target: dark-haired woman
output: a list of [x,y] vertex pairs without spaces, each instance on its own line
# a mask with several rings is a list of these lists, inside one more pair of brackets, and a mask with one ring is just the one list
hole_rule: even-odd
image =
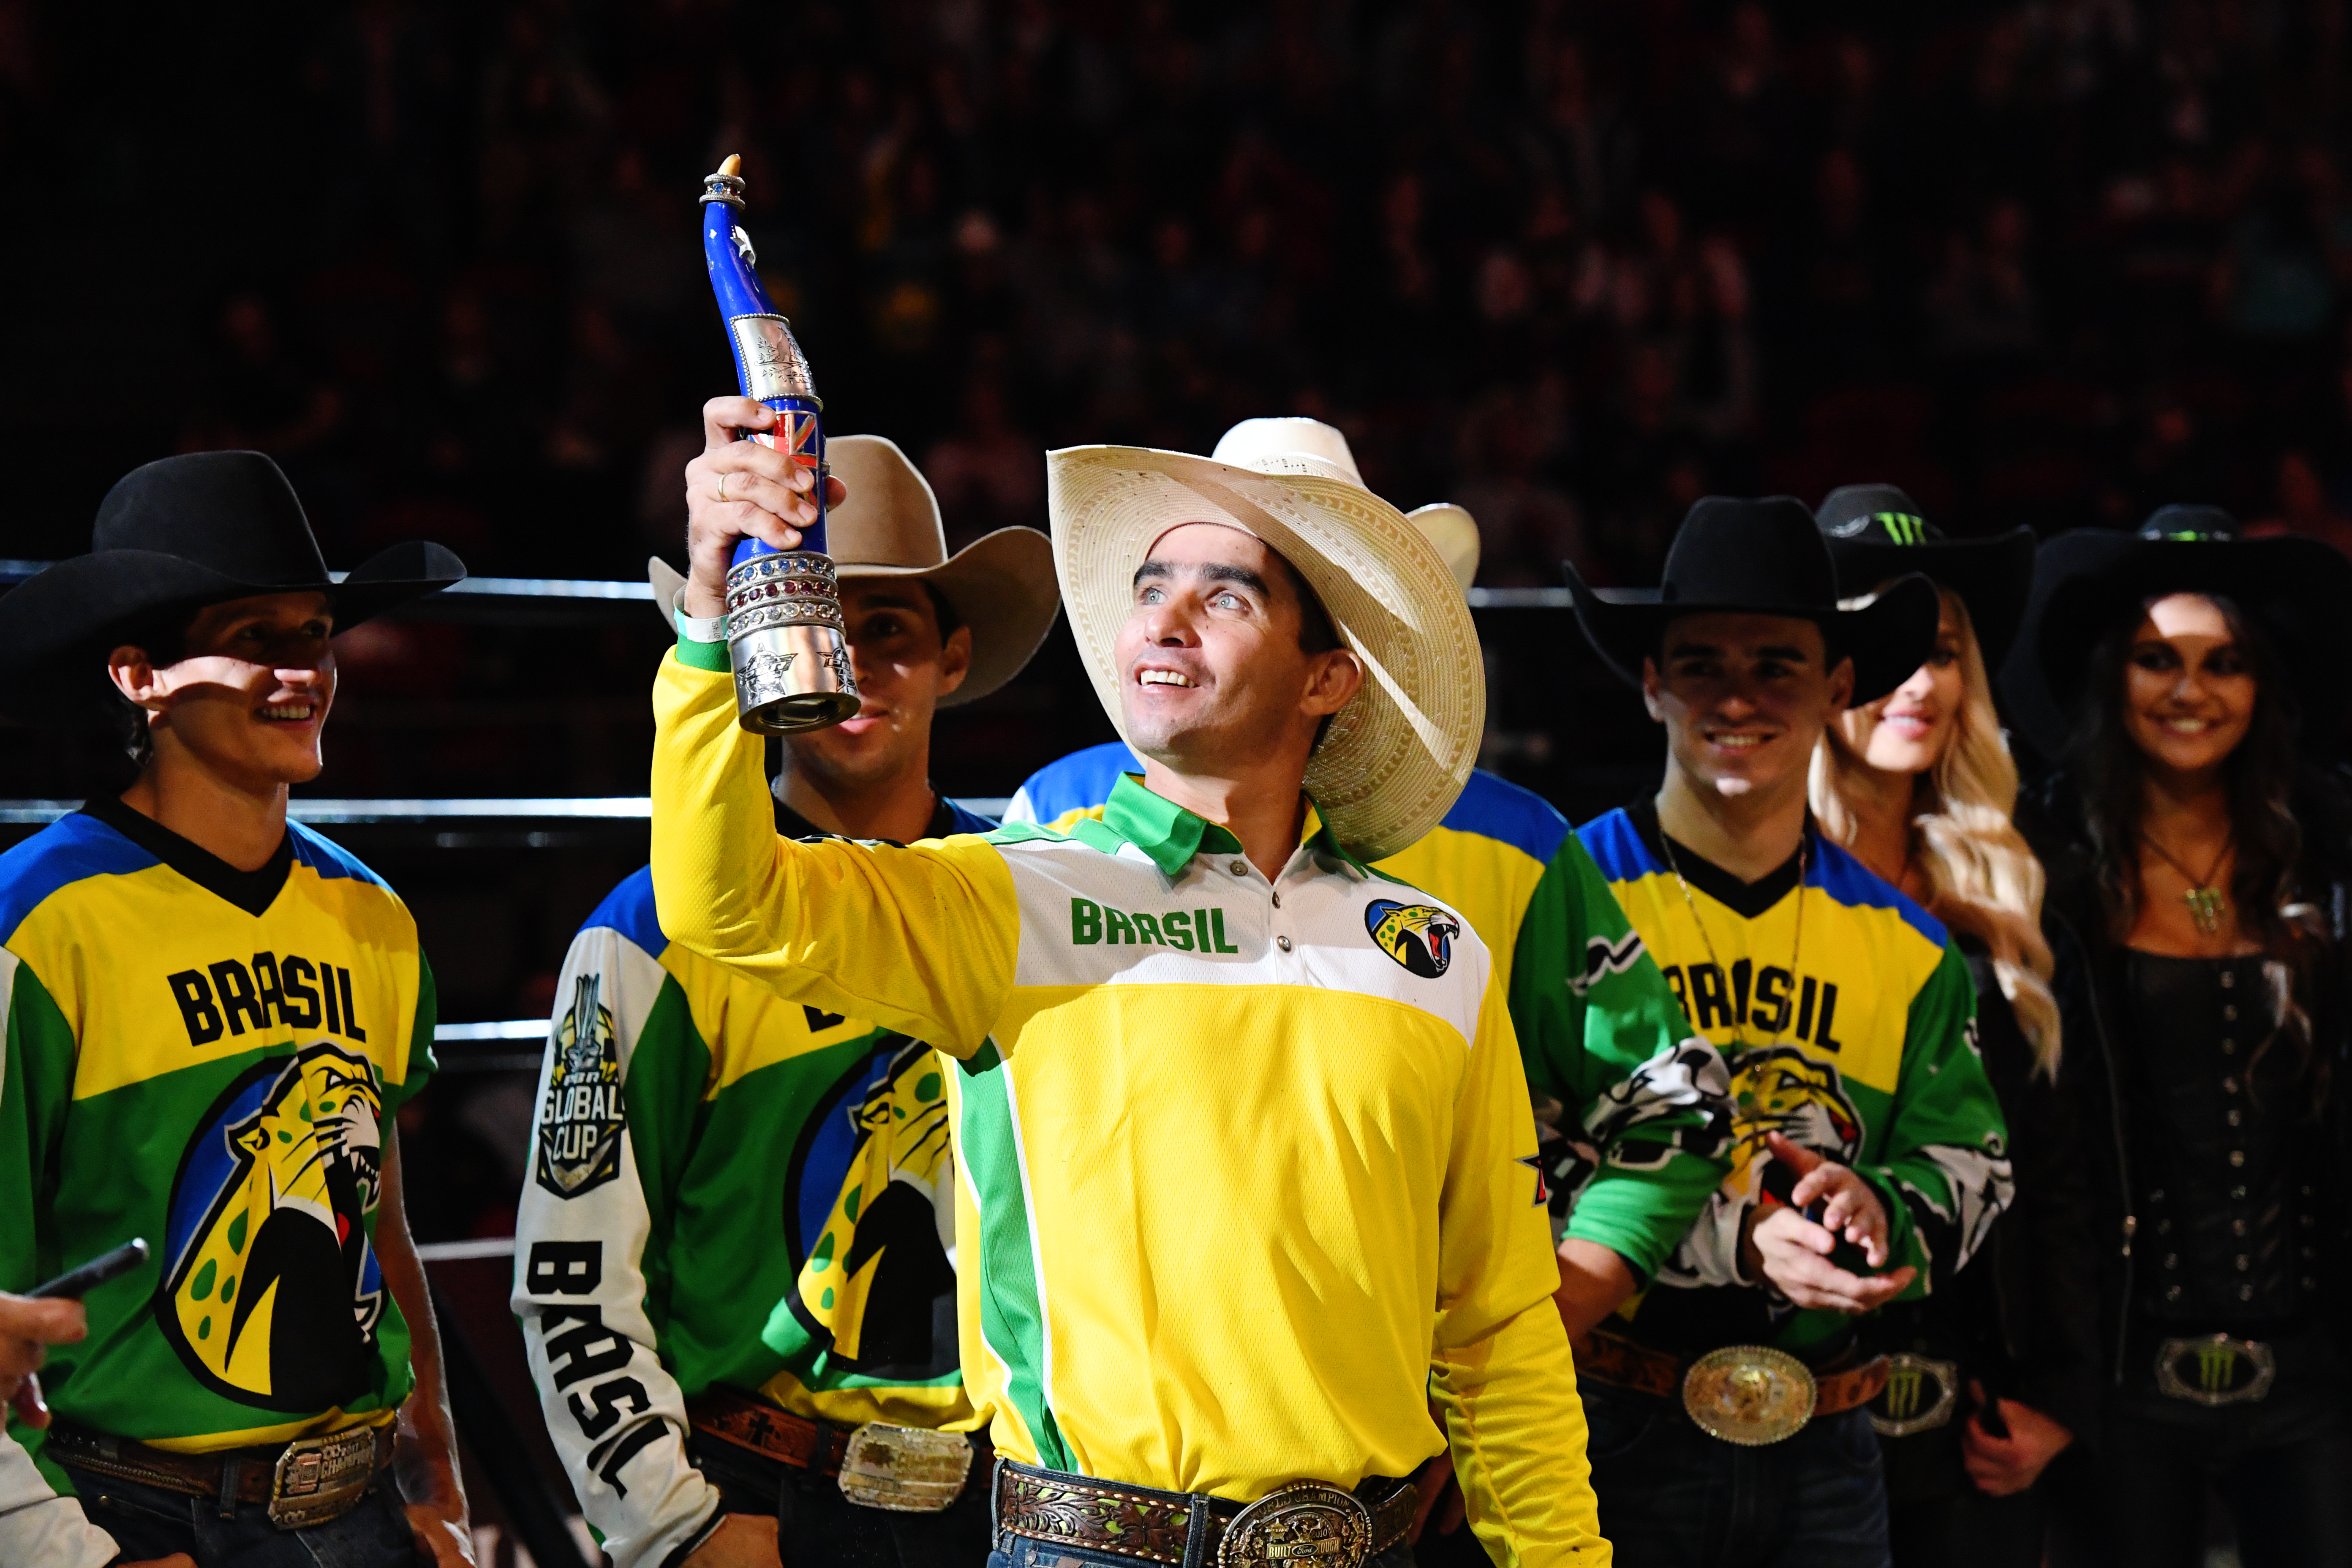
[[2347,1247],[2342,1129],[2346,910],[2352,885],[2342,793],[2303,759],[2299,726],[2340,713],[2326,626],[2352,608],[2352,563],[2307,540],[2246,541],[2211,508],[2162,510],[2135,536],[2072,533],[2045,546],[2011,681],[2018,708],[2065,763],[2031,826],[2049,876],[2070,1084],[2099,1141],[2105,1406],[2084,1458],[2071,1534],[2083,1562],[2190,1567],[2203,1561],[2203,1502],[2210,1486],[2230,1505],[2247,1568],[2352,1564],[2352,1431],[2344,1420],[2340,1272]]

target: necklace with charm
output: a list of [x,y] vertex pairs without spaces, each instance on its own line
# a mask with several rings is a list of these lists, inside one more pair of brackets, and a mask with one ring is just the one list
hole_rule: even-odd
[[2217,879],[2234,846],[2234,835],[2227,839],[2204,876],[2199,879],[2151,836],[2142,833],[2143,843],[2190,884],[2183,897],[2197,931],[2208,936],[2221,932],[2228,907],[2223,890]]
[[[1730,972],[1723,965],[1713,946],[1711,937],[1680,868],[1675,852],[1674,840],[1660,827],[1658,837],[1670,869],[1710,960],[1718,973],[1728,977]],[[1804,881],[1810,845],[1808,837],[1801,834],[1798,854],[1797,901],[1789,972],[1793,985],[1801,952],[1804,907]],[[1742,1052],[1752,1047],[1747,1035],[1747,1018],[1743,1010],[1734,1016],[1734,1043]]]

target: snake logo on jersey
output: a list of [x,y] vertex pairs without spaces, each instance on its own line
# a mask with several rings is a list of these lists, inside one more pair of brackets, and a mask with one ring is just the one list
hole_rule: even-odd
[[941,1237],[941,1217],[953,1199],[942,1061],[929,1046],[887,1035],[885,1048],[860,1064],[837,1085],[838,1100],[821,1117],[793,1179],[801,1236],[816,1233],[787,1302],[794,1318],[847,1367],[904,1374],[910,1369],[953,1365],[957,1349],[951,1305],[956,1280]]
[[1444,974],[1450,963],[1453,938],[1460,934],[1461,921],[1447,910],[1427,904],[1404,905],[1391,900],[1374,900],[1366,907],[1365,924],[1375,943],[1415,976],[1432,980]]
[[175,1177],[167,1222],[165,1277],[155,1307],[163,1331],[198,1379],[225,1396],[272,1410],[310,1412],[350,1403],[371,1390],[375,1371],[374,1339],[385,1306],[383,1279],[365,1226],[381,1198],[383,1097],[371,1062],[321,1040],[290,1057],[272,1057],[242,1073],[205,1115]]
[[577,977],[572,1005],[557,1026],[553,1065],[540,1111],[535,1178],[540,1186],[562,1198],[576,1197],[614,1179],[618,1173],[625,1114],[620,1067],[611,1011],[600,1002],[600,976],[593,973]]
[[1732,1115],[1731,1172],[1725,1189],[1744,1194],[1752,1190],[1750,1182],[1772,1158],[1766,1141],[1768,1133],[1778,1132],[1798,1145],[1850,1163],[1861,1151],[1863,1124],[1858,1111],[1845,1092],[1836,1067],[1816,1060],[1793,1045],[1771,1045],[1738,1053],[1730,1059]]

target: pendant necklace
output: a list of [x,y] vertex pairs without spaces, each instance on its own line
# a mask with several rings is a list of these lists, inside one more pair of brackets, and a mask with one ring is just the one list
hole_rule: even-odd
[[2234,846],[2234,835],[2228,838],[2203,878],[2197,878],[2179,861],[2149,835],[2142,833],[2143,842],[2190,885],[2183,896],[2196,928],[2202,935],[2219,934],[2227,908],[2223,889],[2215,880]]
[[[1715,969],[1728,981],[1730,973],[1722,963],[1714,948],[1706,925],[1698,910],[1690,888],[1680,868],[1672,839],[1660,826],[1658,837],[1683,899],[1698,931],[1703,944]],[[1809,848],[1809,836],[1801,833],[1798,856],[1797,903],[1789,973],[1794,985],[1801,943],[1805,877]],[[1752,1044],[1748,1038],[1746,1008],[1742,1007],[1734,1018],[1735,1044],[1744,1049]]]

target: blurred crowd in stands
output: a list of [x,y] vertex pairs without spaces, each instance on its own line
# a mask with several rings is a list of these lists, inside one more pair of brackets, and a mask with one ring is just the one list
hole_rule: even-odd
[[341,558],[411,533],[450,541],[480,570],[620,576],[677,540],[698,404],[732,381],[696,248],[698,181],[729,151],[743,153],[759,263],[808,348],[834,429],[892,435],[931,473],[956,533],[1044,521],[1042,448],[1106,439],[1202,450],[1239,416],[1309,412],[1346,427],[1373,484],[1402,505],[1458,499],[1482,521],[1489,584],[1557,584],[1563,555],[1603,581],[1650,582],[1670,526],[1698,494],[1899,481],[1957,531],[2135,521],[2161,500],[2214,500],[2278,526],[2352,542],[2345,296],[2352,285],[2344,0],[2060,0],[1889,7],[1652,0],[807,0],[785,8],[698,0],[231,5],[155,18],[0,2],[0,190],[25,238],[5,268],[12,468],[26,471],[0,553],[64,553],[108,481],[136,459],[170,448],[250,444],[281,458]]

